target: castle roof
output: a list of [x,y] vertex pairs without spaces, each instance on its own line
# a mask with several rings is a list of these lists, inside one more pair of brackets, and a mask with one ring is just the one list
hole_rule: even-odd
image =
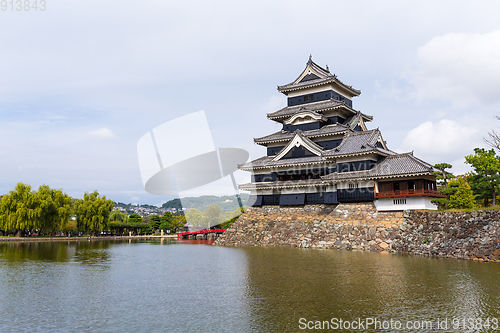
[[342,180],[373,179],[416,176],[431,175],[435,170],[432,165],[413,156],[413,153],[405,153],[403,154],[397,154],[388,156],[373,168],[369,170],[335,173],[330,174],[322,177],[323,180]]
[[244,170],[250,171],[254,169],[259,169],[273,167],[281,167],[294,166],[309,165],[325,163],[325,159],[320,156],[314,156],[297,158],[285,159],[274,161],[275,156],[265,156],[250,162],[244,164],[239,166],[239,169]]
[[[324,126],[319,129],[311,130],[302,132],[303,135],[311,139],[336,134],[343,134],[351,129],[347,126],[343,124],[337,123],[336,124],[328,125]],[[285,131],[280,131],[264,137],[254,139],[255,143],[263,145],[274,142],[283,142],[288,141],[294,137],[294,133],[289,132]]]
[[287,94],[292,91],[298,90],[330,84],[336,86],[337,89],[341,91],[347,96],[351,97],[360,95],[361,91],[353,88],[350,86],[345,84],[338,79],[335,74],[330,73],[328,68],[323,68],[312,61],[312,57],[310,56],[305,68],[301,74],[292,82],[282,86],[278,86],[278,91]]
[[394,154],[386,146],[378,129],[369,130],[358,132],[350,132],[345,135],[341,144],[337,147],[326,152],[325,152],[324,156],[329,157],[339,157],[349,155],[357,155],[371,153],[375,153],[386,156]]
[[[305,111],[312,111],[317,113],[321,113],[332,110],[336,110],[340,109],[348,113],[355,114],[358,112],[345,104],[343,101],[339,101],[334,99],[328,99],[330,100],[321,101],[293,106],[288,106],[281,109],[272,113],[267,114],[268,119],[272,120],[279,121],[285,118],[292,116],[297,113]],[[365,122],[369,122],[373,120],[373,117],[362,113],[363,118]]]
[[[279,166],[288,166],[304,164],[313,164],[320,163],[328,158],[330,159],[351,156],[374,154],[388,156],[396,154],[387,148],[378,129],[370,130],[359,132],[354,132],[349,129],[345,129],[346,133],[340,145],[334,149],[324,150],[315,143],[310,140],[309,133],[317,130],[303,132],[297,131],[294,133],[285,133],[293,138],[299,133],[302,138],[307,139],[309,143],[319,147],[317,151],[321,151],[321,156],[317,156],[277,160],[278,153],[276,157],[272,156],[266,156],[240,166],[240,169],[250,170],[253,168],[263,168]],[[289,144],[281,150],[283,151],[293,142],[289,138]],[[331,127],[340,127],[336,124],[338,126],[332,125],[326,126],[322,128]]]

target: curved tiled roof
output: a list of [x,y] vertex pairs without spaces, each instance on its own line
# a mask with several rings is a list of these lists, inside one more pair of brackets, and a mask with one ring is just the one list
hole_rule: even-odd
[[294,84],[295,83],[286,84],[288,85],[278,86],[278,90],[283,93],[307,87],[312,87],[332,83],[336,84],[346,90],[354,96],[358,96],[362,91],[355,89],[351,86],[345,84],[341,81],[334,75],[327,76],[329,77],[305,81]]
[[[330,135],[331,134],[342,134],[350,129],[345,125],[337,123],[336,124],[328,125],[321,127],[323,128],[312,130],[302,132],[303,135],[309,138],[313,138]],[[288,141],[294,137],[294,133],[284,131],[280,131],[264,137],[254,139],[254,143],[261,144],[273,142]]]
[[341,144],[337,147],[326,152],[323,156],[332,157],[339,157],[344,155],[361,154],[372,152],[379,153],[383,155],[392,155],[392,152],[384,149],[378,148],[376,145],[377,141],[381,135],[380,131],[377,129],[359,132],[355,132],[347,133],[344,138]]
[[[288,106],[281,109],[275,112],[267,114],[268,119],[273,119],[285,118],[293,115],[300,112],[306,111],[310,111],[318,113],[321,113],[325,111],[340,108],[344,109],[349,112],[355,114],[356,112],[355,110],[347,106],[344,102],[333,99],[328,100],[315,102],[293,106]],[[366,117],[372,119],[371,115]]]
[[327,163],[325,159],[320,156],[315,156],[298,158],[288,159],[283,159],[276,161],[272,161],[276,156],[265,156],[250,162],[244,164],[239,166],[239,169],[246,170],[258,169],[259,168],[292,166],[314,164]]
[[433,166],[413,156],[412,152],[411,153],[399,154],[388,156],[382,161],[375,165],[375,167],[369,170],[337,173],[333,173],[322,177],[325,180],[344,180],[361,179],[384,178],[418,175],[431,175],[435,170]]

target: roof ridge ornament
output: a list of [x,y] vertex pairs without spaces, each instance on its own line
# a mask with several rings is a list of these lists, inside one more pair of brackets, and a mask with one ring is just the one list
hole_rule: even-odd
[[312,54],[310,54],[308,62],[312,62]]

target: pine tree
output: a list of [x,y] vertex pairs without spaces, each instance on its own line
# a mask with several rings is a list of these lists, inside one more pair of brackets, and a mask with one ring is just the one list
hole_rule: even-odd
[[436,169],[440,171],[435,171],[432,173],[436,176],[436,180],[441,187],[439,191],[442,194],[448,196],[445,198],[440,198],[432,199],[431,202],[439,205],[440,206],[444,207],[444,209],[448,209],[448,205],[450,204],[450,196],[455,193],[457,187],[449,188],[448,181],[456,177],[451,173],[446,170],[452,168],[452,165],[447,163],[441,163],[434,165],[435,170]]
[[497,188],[500,183],[500,162],[499,157],[495,155],[494,148],[488,151],[483,148],[474,148],[475,154],[471,155],[465,156],[466,163],[471,165],[474,169],[474,171],[470,173],[468,179],[471,183],[471,187],[475,194],[481,199],[485,200],[485,206],[488,198],[491,198],[494,207],[496,203]]

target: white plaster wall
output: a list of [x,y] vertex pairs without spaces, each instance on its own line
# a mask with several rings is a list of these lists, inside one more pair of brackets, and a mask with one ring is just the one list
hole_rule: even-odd
[[[405,210],[420,209],[437,210],[437,206],[431,203],[432,198],[428,197],[408,197],[404,198],[400,197],[398,198],[385,198],[375,199],[374,203],[378,211],[388,211]],[[406,199],[406,204],[394,204],[394,199]]]
[[324,163],[311,165],[303,166],[278,167],[261,169],[256,169],[254,173],[257,174],[268,174],[272,172],[284,172],[288,171],[307,170],[315,169],[330,168],[335,168],[336,164],[329,161],[327,162],[325,161]]
[[340,189],[349,189],[349,184],[351,183],[358,184],[358,188],[374,187],[374,181],[354,181],[350,182],[341,182],[337,184],[337,188]]
[[288,93],[288,97],[294,97],[303,95],[316,93],[325,91],[330,90],[332,90],[343,96],[348,99],[352,99],[348,96],[346,96],[344,92],[340,91],[340,89],[336,89],[336,85],[328,84],[330,85],[324,85],[313,87],[306,89],[296,90]]
[[311,186],[309,187],[305,187],[291,188],[281,189],[281,194],[289,194],[304,193],[331,192],[335,191],[335,189],[333,186],[329,186],[325,187],[324,186],[320,187]]

